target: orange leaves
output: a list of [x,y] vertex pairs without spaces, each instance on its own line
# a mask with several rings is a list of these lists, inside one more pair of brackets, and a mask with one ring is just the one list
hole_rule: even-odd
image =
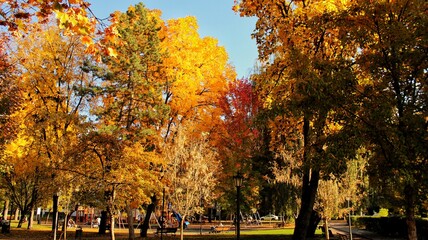
[[82,0],[68,0],[69,4],[77,4],[81,5],[85,2]]
[[95,26],[95,19],[88,18],[85,9],[79,8],[70,8],[66,10],[54,10],[56,17],[58,20],[58,24],[60,28],[64,29],[69,33],[83,35],[88,35],[94,32]]
[[93,39],[89,36],[85,35],[87,36],[82,36],[81,39],[82,43],[87,46],[91,45],[92,43],[93,45]]
[[[89,17],[87,10],[90,5],[87,1],[81,0],[59,0],[55,1],[35,0],[22,1],[6,0],[1,0],[1,9],[7,9],[2,16],[0,22],[0,26],[6,26],[15,35],[23,34],[19,31],[28,32],[33,16],[37,17],[38,23],[41,24],[48,23],[53,12],[58,22],[58,26],[62,29],[66,35],[82,35],[81,40],[88,48],[86,52],[93,54],[104,53],[110,56],[115,56],[115,49],[104,49],[104,44],[94,44],[94,35],[97,21],[93,18]],[[106,28],[105,34],[108,41],[114,41],[115,39],[114,35],[118,33],[114,31],[114,23],[115,19],[113,16],[112,21],[112,25]]]

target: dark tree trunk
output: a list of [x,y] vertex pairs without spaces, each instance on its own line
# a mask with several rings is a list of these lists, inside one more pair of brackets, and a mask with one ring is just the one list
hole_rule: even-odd
[[132,210],[129,204],[127,204],[126,207],[127,216],[128,228],[128,232],[129,234],[128,239],[131,240],[135,239],[134,222],[134,218],[132,212]]
[[304,153],[303,158],[304,160],[303,169],[304,167],[303,174],[301,200],[301,206],[298,217],[295,224],[295,228],[292,239],[295,240],[305,240],[307,237],[307,232],[308,234],[314,204],[319,182],[320,174],[319,170],[311,167],[310,160],[307,153],[309,147],[309,132],[310,124],[308,118],[304,117],[303,133],[304,141]]
[[21,228],[28,213],[28,209],[24,208],[26,209],[21,210],[20,213],[19,221],[17,227],[17,228]]
[[406,219],[408,234],[408,240],[417,240],[417,232],[415,214],[415,200],[416,196],[415,195],[415,190],[413,186],[407,185],[405,188],[406,209]]
[[99,232],[97,233],[101,234],[105,234],[106,233],[107,217],[107,211],[101,211],[101,220],[99,226]]
[[311,216],[309,223],[308,229],[307,232],[307,237],[311,237],[311,238],[315,236],[315,232],[321,220],[321,216],[317,211],[313,210]]
[[300,210],[298,217],[296,221],[295,229],[292,240],[305,240],[309,231],[310,222],[318,186],[319,176],[319,171],[313,171],[309,176],[309,173],[305,174],[304,179],[304,184],[302,187],[302,202]]
[[149,228],[150,221],[151,215],[155,208],[156,201],[156,197],[154,196],[151,198],[152,202],[152,203],[148,205],[145,218],[143,223],[141,226],[140,237],[147,237],[147,232]]
[[53,210],[52,221],[52,231],[54,231],[58,228],[56,228],[57,224],[57,220],[58,210],[58,198],[59,198],[57,194],[54,194],[53,197],[53,208],[52,212]]

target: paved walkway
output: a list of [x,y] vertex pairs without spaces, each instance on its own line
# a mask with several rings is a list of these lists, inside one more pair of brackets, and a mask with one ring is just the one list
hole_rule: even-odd
[[[353,240],[359,240],[357,239],[366,240],[405,240],[405,238],[399,238],[385,237],[370,231],[359,229],[352,227],[352,230]],[[348,240],[349,238],[349,227],[345,221],[340,221],[342,222],[334,222],[330,223],[330,228],[332,231],[333,235],[338,235],[340,234],[348,236]]]

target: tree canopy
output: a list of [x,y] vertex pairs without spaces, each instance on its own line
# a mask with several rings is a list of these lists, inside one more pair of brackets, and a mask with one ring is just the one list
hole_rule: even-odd
[[[126,11],[111,13],[107,23],[93,15],[89,1],[77,0],[40,1],[2,0],[0,4],[0,164],[1,199],[10,199],[27,216],[36,206],[45,205],[50,196],[58,197],[69,206],[79,204],[96,207],[104,211],[100,233],[105,233],[107,220],[112,226],[110,233],[114,240],[114,221],[126,211],[130,227],[134,219],[132,210],[151,204],[146,213],[150,216],[161,193],[182,216],[201,214],[210,206],[221,206],[230,213],[234,213],[235,191],[231,177],[239,170],[245,178],[243,211],[248,213],[265,212],[282,213],[290,217],[297,216],[293,239],[306,239],[314,233],[317,221],[348,213],[343,208],[347,196],[356,211],[381,205],[406,215],[408,239],[417,239],[416,218],[427,207],[427,74],[428,65],[426,0],[368,1],[326,0],[304,1],[235,0],[233,9],[243,17],[257,17],[253,36],[259,49],[259,61],[250,76],[238,80],[225,48],[213,37],[200,35],[196,18],[191,16],[175,19],[163,20],[161,11],[148,9],[143,3],[129,6]],[[134,229],[129,227],[129,239],[135,238]],[[381,200],[373,198],[373,194],[387,196]]]

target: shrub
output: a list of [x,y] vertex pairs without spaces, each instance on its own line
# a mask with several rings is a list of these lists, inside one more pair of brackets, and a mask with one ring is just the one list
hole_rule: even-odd
[[[367,230],[372,231],[384,236],[397,237],[407,237],[407,228],[406,221],[404,217],[377,217],[365,216],[361,217],[355,216],[352,219],[352,224],[359,228],[364,228]],[[418,239],[423,240],[428,239],[428,220],[424,219],[417,219],[416,224],[417,225]]]

